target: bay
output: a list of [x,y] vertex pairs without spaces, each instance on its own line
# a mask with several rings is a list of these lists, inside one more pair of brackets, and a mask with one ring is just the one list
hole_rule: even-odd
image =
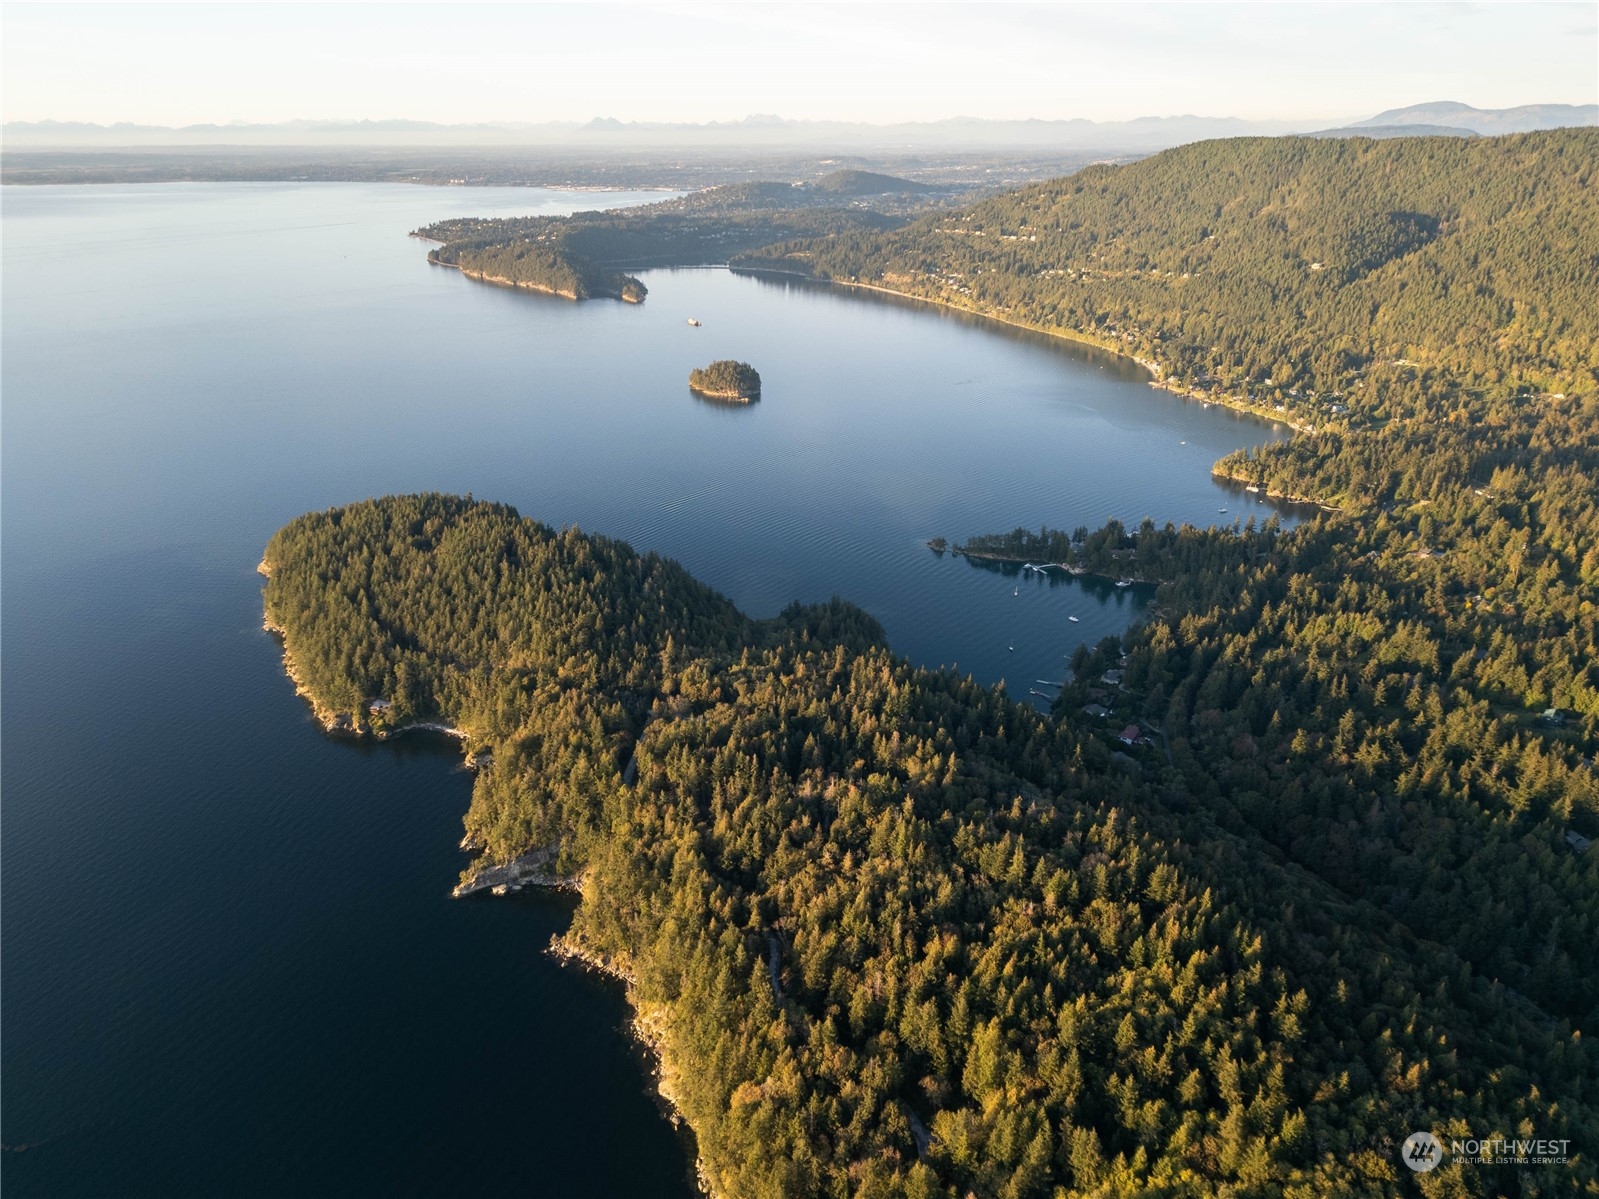
[[[756,616],[838,593],[877,615],[897,652],[1026,692],[1059,677],[1074,646],[1123,630],[1148,597],[1098,580],[1017,578],[927,550],[928,537],[1121,520],[1228,521],[1270,509],[1208,477],[1214,458],[1282,431],[1157,391],[1121,360],[934,310],[720,270],[649,271],[646,304],[565,301],[480,285],[428,263],[409,230],[435,219],[642,203],[658,195],[360,185],[262,184],[2,189],[3,633],[0,886],[4,907],[4,1184],[15,1195],[692,1195],[688,1150],[658,1112],[617,991],[553,962],[542,950],[570,917],[563,899],[451,902],[470,782],[451,747],[418,740],[361,748],[323,738],[282,674],[277,645],[261,631],[257,561],[269,534],[300,511],[420,488],[472,493],[674,557]],[[752,361],[765,380],[759,403],[727,408],[694,398],[687,372],[719,356]]]

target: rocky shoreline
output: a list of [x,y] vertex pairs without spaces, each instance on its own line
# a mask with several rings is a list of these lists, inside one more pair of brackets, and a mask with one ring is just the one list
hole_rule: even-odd
[[429,251],[428,260],[432,264],[458,270],[465,276],[473,280],[498,286],[527,290],[575,301],[580,298],[574,291],[557,289],[529,281],[518,281],[500,276],[492,276],[480,271],[475,271],[455,263],[444,261],[436,256],[437,251]]
[[[445,261],[438,256],[439,250],[428,251],[427,261],[435,265],[457,270],[470,279],[492,285],[536,292],[577,302],[587,298],[571,290],[564,290],[526,280],[514,280],[501,276],[490,275],[466,267],[458,263]],[[642,302],[642,297],[629,295],[624,291],[597,291],[592,293],[591,297],[614,298],[626,303],[637,304]]]
[[[414,731],[436,732],[467,743],[471,738],[470,731],[439,721],[416,721],[391,728],[374,728],[353,714],[333,711],[311,690],[300,673],[287,643],[286,630],[273,621],[269,611],[263,615],[262,629],[277,639],[282,651],[285,673],[294,684],[297,696],[306,700],[325,732],[343,736],[368,737],[381,742]],[[465,764],[474,769],[487,765],[487,754],[480,759],[468,752]],[[264,558],[257,566],[257,573],[270,579],[272,572],[270,563]]]
[[691,384],[690,390],[703,397],[715,399],[729,402],[750,403],[760,399],[760,391],[750,392],[742,392],[735,390],[712,390],[696,387]]
[[[679,1072],[666,1052],[666,1009],[639,1004],[634,977],[622,964],[594,952],[569,934],[552,938],[548,951],[560,962],[591,969],[622,984],[633,1015],[629,1031],[653,1063],[651,1073],[662,1109],[673,1128],[692,1138],[693,1134],[681,1109],[677,1086]],[[563,875],[556,871],[560,845],[535,849],[501,865],[473,864],[450,894],[456,899],[486,892],[502,897],[531,887],[581,894],[582,875]],[[360,725],[348,714],[333,712],[310,690],[299,673],[287,645],[286,632],[266,614],[262,628],[276,637],[282,649],[285,671],[327,733],[385,740],[413,730],[428,730],[470,741],[469,731],[439,722],[417,722],[386,731]],[[721,1199],[711,1184],[703,1160],[695,1153],[695,1177],[700,1192],[711,1199]],[[467,753],[466,764],[473,769],[488,769],[491,761],[488,754]],[[459,843],[462,851],[480,853],[484,846],[468,832]],[[270,579],[271,565],[264,558],[256,570]]]
[[[663,1111],[674,1130],[694,1135],[682,1110],[677,1083],[681,1074],[669,1057],[666,1030],[668,1015],[664,1007],[642,1005],[638,1000],[635,978],[627,968],[607,955],[596,953],[569,933],[551,938],[548,953],[563,964],[590,970],[622,984],[633,1015],[628,1030],[652,1063],[651,1073]],[[699,1191],[710,1199],[722,1199],[713,1185],[702,1157],[696,1152],[694,1164],[695,1178]]]
[[[306,700],[311,707],[314,715],[325,731],[331,733],[353,731],[353,723],[348,716],[335,712],[320,701],[305,682],[288,647],[286,630],[274,622],[269,611],[263,617],[263,629],[278,640],[282,652],[285,672],[295,687],[296,695]],[[256,569],[259,574],[270,579],[272,574],[271,564],[264,557]]]
[[[551,889],[572,892],[580,891],[581,875],[560,875],[554,870],[561,849],[557,845],[529,851],[502,865],[489,865],[474,863],[451,893],[454,899],[486,891],[501,896],[528,888]],[[469,850],[477,848],[469,836],[462,841],[462,848]]]

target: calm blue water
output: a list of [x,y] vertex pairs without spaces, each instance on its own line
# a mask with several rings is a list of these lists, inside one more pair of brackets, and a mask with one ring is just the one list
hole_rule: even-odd
[[[14,1195],[690,1195],[685,1149],[654,1107],[618,994],[542,954],[570,914],[561,900],[449,901],[469,783],[449,749],[420,742],[365,750],[323,739],[285,680],[275,644],[261,632],[257,560],[270,533],[299,512],[379,494],[430,488],[496,498],[555,525],[575,523],[675,557],[754,615],[839,593],[875,613],[902,654],[1026,690],[1059,677],[1074,646],[1125,628],[1145,597],[1085,580],[1024,581],[927,551],[927,537],[1151,517],[1208,523],[1267,510],[1208,478],[1215,457],[1276,435],[1269,427],[1156,392],[1118,362],[924,309],[714,271],[649,272],[647,304],[572,303],[481,286],[429,264],[408,230],[443,216],[592,208],[595,197],[517,189],[427,189],[377,185],[177,185],[3,190],[3,416],[3,1134],[5,1190]],[[720,356],[751,360],[764,376],[763,400],[745,409],[706,404],[686,390],[688,370]]]

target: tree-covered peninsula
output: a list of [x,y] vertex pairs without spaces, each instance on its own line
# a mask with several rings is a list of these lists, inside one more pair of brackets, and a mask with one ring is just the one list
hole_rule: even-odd
[[[1188,697],[1195,715],[1171,732],[1173,760],[1115,758],[1092,722],[1047,717],[951,674],[913,668],[887,650],[875,621],[838,600],[754,622],[671,563],[606,539],[550,529],[499,505],[428,494],[371,501],[296,518],[267,545],[265,608],[311,701],[357,728],[435,720],[463,730],[479,768],[465,826],[488,864],[543,850],[557,873],[581,879],[582,898],[565,946],[619,973],[663,1063],[663,1084],[697,1136],[703,1174],[718,1196],[1403,1195],[1417,1190],[1395,1150],[1409,1132],[1569,1139],[1573,1161],[1529,1168],[1446,1164],[1418,1184],[1425,1195],[1567,1194],[1596,1186],[1589,1146],[1599,1142],[1593,1045],[1433,933],[1408,926],[1386,890],[1368,895],[1304,869],[1278,839],[1318,835],[1300,814],[1255,828],[1276,797],[1321,777],[1330,754],[1370,754],[1314,690],[1288,694],[1311,745],[1264,757],[1228,726],[1237,688],[1262,685],[1237,674],[1235,636],[1211,608],[1249,599],[1269,630],[1317,616],[1275,616],[1303,585],[1343,612],[1339,581],[1296,583],[1282,544],[1306,539],[1298,564],[1340,552],[1335,532],[1159,535],[1135,550],[1173,577],[1171,626],[1135,651],[1127,687]],[[1360,677],[1359,652],[1373,641],[1349,615],[1328,616],[1327,687],[1392,689],[1387,675]],[[1421,786],[1465,776],[1447,746],[1416,761]],[[1302,793],[1310,816],[1335,820],[1341,798]],[[1413,799],[1376,802],[1396,837]],[[1400,671],[1428,670],[1409,633],[1408,657],[1381,659]],[[1320,652],[1289,637],[1287,658]]]
[[[1146,361],[1168,387],[1291,419],[1299,435],[1218,463],[1239,485],[1324,505],[1296,528],[1037,530],[966,540],[963,551],[1158,582],[1148,620],[1080,655],[1054,714],[893,657],[871,618],[840,602],[755,623],[671,564],[599,538],[546,529],[502,507],[434,496],[389,499],[299,518],[268,546],[266,603],[302,687],[325,715],[359,728],[432,720],[462,729],[480,766],[466,829],[488,865],[533,858],[583,887],[567,949],[622,973],[719,1196],[1548,1196],[1597,1191],[1599,998],[1599,605],[1599,311],[1594,305],[1599,133],[1581,129],[1484,139],[1248,139],[1191,146],[911,221],[833,227],[751,253],[746,262],[886,288],[1105,345]],[[1458,1161],[1412,1176],[1396,1149],[1416,1129],[1449,1139],[1564,1139],[1569,1162],[1511,1166]],[[633,227],[573,223],[572,232],[687,254],[737,244],[742,217],[681,207]]]
[[[876,175],[881,182],[829,178],[809,187],[773,182],[750,182],[712,187],[681,197],[635,208],[519,218],[457,218],[414,230],[415,236],[443,243],[428,254],[431,262],[459,267],[474,277],[535,287],[573,297],[609,295],[632,300],[643,296],[643,283],[622,272],[652,267],[725,263],[734,255],[786,239],[895,228],[909,219],[908,212],[931,206],[942,194],[926,197],[909,182]],[[905,192],[870,197],[886,213],[858,206],[857,191],[904,182]]]
[[759,398],[761,391],[761,376],[750,364],[733,360],[718,360],[705,367],[692,369],[689,378],[689,385],[692,390],[708,397],[747,401]]
[[487,282],[539,291],[575,300],[605,297],[641,304],[648,293],[645,285],[633,276],[600,266],[580,255],[537,238],[516,238],[501,242],[470,242],[450,243],[429,251],[428,259],[435,264],[456,267],[469,276]]

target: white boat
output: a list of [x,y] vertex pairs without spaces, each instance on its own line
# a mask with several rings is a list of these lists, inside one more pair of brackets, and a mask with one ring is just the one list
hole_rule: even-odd
[[1071,622],[1076,623],[1080,622],[1078,616],[1072,615],[1067,618]]
[[695,318],[691,317],[687,319],[687,325],[694,327],[701,327],[702,322]]
[[1132,586],[1132,580],[1128,579],[1121,579],[1116,582],[1115,586],[1119,588],[1124,588]]

